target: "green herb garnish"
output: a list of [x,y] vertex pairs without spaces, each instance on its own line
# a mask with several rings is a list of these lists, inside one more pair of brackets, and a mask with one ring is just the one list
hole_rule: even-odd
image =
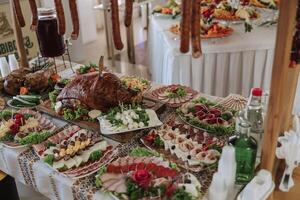
[[171,200],[193,200],[193,198],[191,194],[187,192],[182,188],[178,188],[180,189],[177,189],[171,198]]
[[53,165],[54,159],[54,155],[50,154],[48,156],[47,154],[44,158],[44,162],[50,165],[51,167]]
[[93,162],[99,160],[102,156],[102,152],[98,150],[93,152],[90,154],[89,160]]
[[54,90],[48,94],[49,98],[50,101],[55,104],[57,100],[57,96],[59,95],[60,91],[58,90]]
[[179,86],[180,87],[175,88],[177,89],[172,91],[171,90],[167,90],[166,92],[168,97],[170,98],[185,97],[187,94],[184,88]]
[[0,138],[0,142],[13,141],[14,140],[14,136],[8,133],[9,134],[7,134],[4,136]]
[[159,135],[157,135],[154,140],[154,146],[161,148],[164,148],[164,143],[161,139]]
[[31,133],[25,137],[18,140],[18,143],[22,145],[37,144],[41,143],[42,142],[52,135],[52,133],[48,131],[43,131],[41,132],[35,132]]
[[154,156],[158,157],[160,155],[157,153],[142,147],[137,147],[133,149],[129,154],[130,156],[135,157],[149,157]]
[[12,116],[13,111],[11,110],[4,110],[0,112],[0,119],[7,120],[11,118]]

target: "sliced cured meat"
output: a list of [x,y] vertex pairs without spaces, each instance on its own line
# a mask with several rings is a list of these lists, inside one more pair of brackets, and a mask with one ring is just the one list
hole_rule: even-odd
[[103,183],[104,183],[110,180],[118,180],[122,178],[123,177],[125,176],[122,174],[108,173],[106,173],[102,175],[101,174],[100,178]]
[[118,181],[108,187],[107,188],[108,191],[116,191],[118,187],[123,186],[121,185],[125,185],[125,177],[122,178],[118,180],[116,180]]
[[115,192],[120,193],[126,193],[127,192],[127,188],[125,184],[122,184],[118,185],[118,186],[115,191]]

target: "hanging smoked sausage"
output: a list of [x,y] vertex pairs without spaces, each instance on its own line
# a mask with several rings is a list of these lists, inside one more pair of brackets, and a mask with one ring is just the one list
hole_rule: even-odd
[[29,0],[30,7],[32,14],[32,20],[30,28],[33,32],[34,31],[37,29],[38,21],[38,14],[36,2],[35,0]]
[[73,30],[71,36],[72,39],[75,40],[78,38],[79,32],[79,19],[78,15],[77,4],[76,0],[69,0],[69,4],[71,15],[72,22],[73,26]]
[[186,53],[189,51],[190,39],[191,20],[192,4],[192,0],[182,0],[182,16],[180,28],[181,32],[181,36],[180,50],[182,53]]
[[192,0],[192,15],[191,26],[192,50],[192,54],[194,58],[198,58],[200,57],[202,53],[201,46],[201,34],[200,30],[201,26],[200,19],[201,21],[201,16],[200,12],[201,6],[201,0]]
[[15,13],[17,20],[20,26],[20,27],[24,27],[25,25],[25,21],[22,11],[20,4],[20,0],[13,0],[14,13]]
[[112,23],[113,39],[115,47],[118,50],[122,50],[124,46],[121,39],[120,25],[119,20],[119,15],[118,0],[111,0],[111,17]]
[[61,1],[62,0],[54,0],[55,4],[56,12],[57,12],[58,26],[58,31],[59,35],[64,35],[66,30],[65,23],[65,17],[64,12],[63,5]]
[[124,23],[125,21],[125,26],[128,27],[130,26],[132,22],[133,6],[133,0],[125,0],[125,19]]

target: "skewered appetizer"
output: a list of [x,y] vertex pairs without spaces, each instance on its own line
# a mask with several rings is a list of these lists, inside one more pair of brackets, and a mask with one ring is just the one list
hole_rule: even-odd
[[149,156],[128,156],[119,158],[108,165],[100,169],[96,177],[96,185],[105,191],[109,192],[120,199],[126,199],[135,200],[148,198],[169,199],[179,200],[180,199],[192,200],[200,197],[200,192],[201,186],[196,177],[189,173],[183,174],[179,173],[176,169],[171,169],[169,161],[164,161],[161,157]]
[[106,115],[99,118],[101,130],[102,134],[110,134],[131,131],[141,129],[149,127],[152,127],[161,125],[161,123],[158,119],[156,113],[152,110],[148,109],[144,109],[137,105],[132,105],[124,106],[120,106],[112,109]]
[[223,108],[212,102],[202,97],[201,97],[183,105],[178,110],[180,117],[186,122],[196,127],[217,135],[223,135],[232,134],[234,131],[234,116],[232,112]]
[[44,161],[55,169],[67,175],[73,177],[77,177],[89,173],[98,169],[100,165],[108,161],[107,159],[111,156],[113,147],[104,140],[96,133],[89,131],[85,129],[79,129],[76,127],[66,128],[69,131],[57,133],[62,137],[64,137],[64,139],[58,143],[53,143],[50,147],[43,151],[39,151],[39,155]]
[[40,114],[36,112],[31,110],[24,109],[14,113],[11,111],[5,110],[7,111],[2,111],[2,116],[6,115],[5,116],[6,120],[2,120],[0,128],[0,140],[9,146],[14,147],[19,147],[22,145],[36,144],[41,142],[45,140],[52,135],[56,127],[50,120],[44,117]]
[[158,13],[166,15],[171,15],[173,19],[177,17],[181,12],[181,8],[180,7],[176,2],[175,0],[168,0],[167,4],[163,6],[161,5],[156,5],[153,10],[153,13]]
[[152,149],[156,150],[166,156],[170,160],[174,162],[180,166],[180,167],[194,171],[199,171],[203,169],[205,165],[210,165],[216,163],[221,153],[216,149],[220,149],[225,144],[215,137],[212,137],[208,134],[199,130],[195,130],[189,126],[183,124],[179,124],[172,126],[166,124],[158,129],[152,129],[146,136],[142,138],[142,142],[147,146]]
[[169,85],[171,86],[167,86],[159,88],[153,91],[152,92],[152,96],[153,96],[159,100],[164,102],[167,103],[168,106],[173,107],[177,107],[188,101],[189,101],[194,98],[197,93],[196,91],[189,87],[178,85]]

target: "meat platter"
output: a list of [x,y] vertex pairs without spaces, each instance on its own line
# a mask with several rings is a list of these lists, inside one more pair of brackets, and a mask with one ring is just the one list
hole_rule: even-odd
[[[223,25],[222,24],[218,22],[208,23],[204,23],[203,19],[201,22],[201,31],[200,29],[201,34],[201,38],[203,39],[222,38],[227,37],[233,34],[234,30],[230,27]],[[170,32],[176,34],[176,35],[180,35],[180,26],[177,24],[173,25],[172,25],[169,30]]]
[[[73,124],[77,125],[81,127],[95,132],[99,132],[100,130],[100,126],[98,121],[94,121],[76,120],[67,120],[61,115],[60,115],[53,110],[51,106],[51,101],[47,100],[42,103],[36,107],[37,110],[41,112],[48,114],[53,117],[61,119]],[[165,107],[164,103],[155,99],[152,98],[154,97],[149,97],[148,95],[143,98],[142,105],[144,108],[148,108],[156,111],[156,113],[160,113],[164,111]],[[130,132],[124,134],[110,135],[106,135],[106,137],[108,137],[116,141],[123,143],[130,141],[132,138],[136,136],[136,133]]]
[[189,173],[182,173],[175,165],[156,154],[146,149],[138,147],[137,149],[133,149],[127,156],[117,158],[115,160],[99,170],[96,176],[96,186],[103,191],[108,192],[117,199],[129,199],[133,200],[144,199],[184,199],[188,200],[197,199],[201,196],[200,189],[201,191],[201,185],[195,176]]
[[56,127],[51,120],[46,118],[39,113],[31,110],[25,109],[21,109],[20,111],[14,112],[10,110],[5,110],[1,112],[2,119],[0,129],[0,141],[6,146],[10,148],[22,148],[31,145],[39,143],[45,140],[53,134],[56,129]]
[[179,15],[181,14],[181,10],[180,5],[177,4],[175,0],[168,0],[167,4],[165,5],[156,5],[153,10],[152,13],[156,15],[167,16],[172,16],[173,20],[174,19]]
[[85,128],[94,131],[99,131],[100,127],[98,122],[94,121],[95,122],[80,120],[67,120],[61,115],[60,115],[53,110],[51,106],[51,101],[49,100],[47,100],[45,101],[36,107],[37,110],[41,112],[43,112],[57,118],[64,120],[73,124],[75,124],[83,128]]
[[186,169],[190,171],[197,172],[204,170],[208,167],[216,166],[216,164],[221,153],[221,150],[225,143],[225,140],[209,135],[208,133],[178,121],[175,119],[171,119],[159,128],[150,130],[145,136],[141,138],[142,143],[150,149],[159,153],[163,155],[169,160],[175,163],[182,168]]
[[151,92],[151,95],[155,98],[161,101],[166,103],[168,106],[173,107],[178,107],[194,98],[198,93],[191,88],[189,87],[178,85],[170,85],[168,86],[162,87],[154,90],[154,91]]
[[162,125],[162,122],[158,118],[154,110],[149,109],[145,109],[138,105],[120,105],[120,106],[113,108],[107,112],[107,114],[98,118],[100,124],[101,132],[102,134],[107,135],[123,133],[140,130],[143,129],[150,128]]
[[220,136],[229,135],[233,134],[235,127],[235,119],[234,117],[235,111],[231,110],[227,110],[222,107],[215,102],[212,102],[203,97],[198,97],[200,98],[195,99],[190,102],[183,104],[177,111],[181,119],[188,124],[192,126],[208,132],[209,133]]
[[98,170],[101,166],[106,164],[112,159],[116,152],[115,148],[108,142],[101,137],[98,133],[82,129],[78,126],[74,125],[70,125],[65,127],[54,135],[49,138],[45,141],[39,144],[33,146],[34,149],[38,156],[47,164],[56,170],[64,174],[69,177],[74,178],[81,178],[89,175],[93,173]]
[[0,89],[1,93],[2,91],[11,96],[18,95],[23,92],[25,91],[27,92],[22,94],[25,94],[29,92],[41,94],[41,93],[45,93],[48,89],[52,87],[52,83],[56,81],[54,78],[55,77],[55,73],[53,69],[45,69],[34,72],[33,72],[29,69],[19,69],[12,71],[9,75],[2,79],[0,79]]

